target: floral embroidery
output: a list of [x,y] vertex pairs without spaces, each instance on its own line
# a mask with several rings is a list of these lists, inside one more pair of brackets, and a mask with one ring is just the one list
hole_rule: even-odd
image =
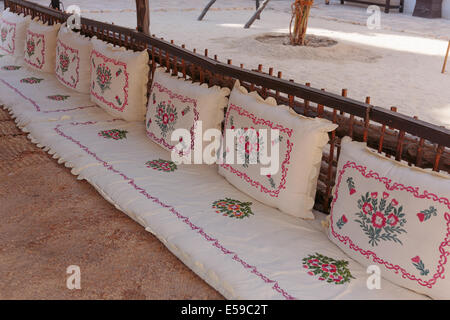
[[428,269],[425,269],[425,266],[423,262],[419,256],[416,256],[411,259],[412,260],[412,264],[419,270],[421,275],[424,276],[428,275],[429,271]]
[[0,31],[0,35],[1,43],[0,47],[4,50],[10,54],[14,54],[16,48],[15,44],[16,30],[16,23],[12,23],[7,21],[3,19],[0,20],[0,25],[2,25],[2,27]]
[[176,170],[177,169],[177,165],[174,162],[161,159],[157,159],[159,160],[154,160],[146,162],[147,167],[160,171],[168,172],[172,172]]
[[110,68],[104,64],[99,64],[96,69],[96,76],[97,84],[98,84],[100,88],[103,94],[105,90],[110,89],[110,88],[112,77]]
[[417,215],[421,223],[422,222],[429,220],[432,216],[437,216],[437,211],[435,207],[431,206],[430,207],[429,209],[425,209],[419,212]]
[[407,233],[407,231],[403,228],[406,223],[405,213],[402,212],[403,206],[397,208],[395,204],[399,202],[393,201],[387,204],[388,193],[384,192],[381,199],[378,199],[378,192],[372,192],[369,198],[369,192],[361,196],[361,199],[358,200],[358,207],[361,211],[355,214],[359,218],[354,220],[355,222],[359,223],[361,228],[368,237],[370,245],[374,246],[378,245],[381,240],[386,241],[392,241],[400,244],[404,243],[397,237],[402,233]]
[[340,219],[338,220],[336,224],[339,229],[343,229],[342,228],[348,221],[347,217],[344,215],[346,214],[342,215]]
[[7,38],[8,32],[7,28],[5,26],[1,28],[1,41],[4,42],[5,42]]
[[39,83],[44,80],[44,79],[33,77],[27,77],[29,78],[24,78],[20,80],[20,83],[35,84]]
[[243,162],[243,166],[247,168],[249,164],[256,164],[260,163],[260,151],[262,151],[263,145],[262,139],[259,135],[259,132],[252,127],[250,128],[241,128],[237,130],[237,135],[238,142],[235,146],[236,148],[236,152]]
[[22,66],[9,65],[8,66],[4,66],[3,65],[2,70],[11,71],[19,70],[21,67]]
[[56,94],[58,95],[53,95],[47,96],[48,99],[56,101],[62,101],[66,100],[71,96],[67,95],[62,95]]
[[348,261],[342,260],[336,260],[318,253],[308,256],[302,259],[303,264],[303,268],[308,269],[308,274],[312,276],[319,276],[319,280],[329,283],[339,284],[343,284],[350,281],[351,278],[355,279],[354,278],[348,268]]
[[77,87],[79,80],[79,75],[80,59],[78,54],[78,50],[71,47],[65,44],[60,40],[58,38],[56,49],[56,56],[58,57],[59,63],[56,63],[55,68],[55,72],[58,79],[67,86],[75,89]]
[[216,213],[220,213],[224,216],[227,216],[233,218],[242,219],[254,214],[251,209],[252,202],[241,202],[241,201],[229,198],[225,198],[225,199],[214,201],[211,208],[216,209]]
[[[149,106],[149,110],[147,114],[148,121],[147,124],[147,136],[157,143],[170,150],[173,150],[176,145],[177,147],[176,151],[181,155],[185,155],[191,152],[194,147],[194,131],[196,122],[199,118],[199,113],[197,109],[197,100],[191,98],[177,93],[160,84],[156,81],[154,81],[151,89],[152,95],[152,106]],[[190,145],[181,139],[180,141],[181,145],[177,146],[178,143],[166,140],[166,136],[170,136],[169,132],[174,129],[175,121],[183,119],[183,120],[186,127],[190,127],[189,131],[191,136]],[[186,106],[180,111],[170,102],[172,101],[175,101]],[[158,127],[153,128],[152,123],[155,123]],[[167,102],[163,99],[167,95]],[[184,119],[182,118],[188,115],[192,115]]]
[[[92,72],[91,81],[91,95],[96,99],[98,103],[102,103],[107,106],[118,111],[123,112],[128,105],[129,74],[127,71],[127,64],[121,61],[114,59],[108,57],[95,50],[92,50],[91,55],[91,68]],[[111,85],[114,84],[114,90],[111,90]]]
[[27,33],[25,53],[24,61],[30,65],[38,69],[42,69],[45,64],[45,39],[44,34],[35,33],[29,30],[28,29]]
[[347,179],[347,183],[350,195],[353,195],[356,191],[354,182],[352,177],[348,177]]
[[64,52],[59,55],[59,62],[61,70],[63,74],[68,71],[69,66],[70,62],[70,59],[68,55]]
[[107,139],[111,139],[118,140],[125,139],[128,132],[129,131],[124,130],[114,129],[109,129],[111,130],[107,130],[101,131],[98,133],[98,135]]
[[35,49],[36,45],[34,39],[32,38],[28,38],[26,42],[26,52],[29,57],[33,56],[35,53]]
[[[288,139],[293,135],[293,130],[263,118],[260,118],[241,107],[231,103],[228,107],[225,122],[225,128],[236,130],[236,134],[238,142],[235,146],[235,150],[238,155],[238,160],[242,160],[239,166],[226,163],[219,164],[221,167],[229,171],[263,193],[275,198],[279,196],[281,190],[285,188],[291,153],[293,148],[293,143]],[[259,135],[259,130],[254,130],[253,126],[262,128],[266,127],[279,130],[279,134],[278,139],[273,139],[269,142],[272,146],[281,142],[286,143],[286,151],[281,166],[281,172],[275,176],[264,176],[258,180],[254,177],[250,177],[244,169],[248,168],[248,164],[258,164],[260,153],[264,150],[263,139]],[[234,122],[234,117],[247,121],[251,121],[251,126],[241,128],[237,129]],[[229,150],[223,150],[223,157],[225,158]]]
[[178,118],[178,114],[174,104],[173,105],[170,100],[168,102],[162,101],[158,104],[157,108],[157,112],[156,116],[155,121],[158,125],[161,131],[161,135],[166,139],[167,134],[174,130],[174,126]]

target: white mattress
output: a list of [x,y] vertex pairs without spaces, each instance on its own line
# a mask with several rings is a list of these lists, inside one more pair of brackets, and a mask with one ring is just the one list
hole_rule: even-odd
[[[170,154],[146,137],[144,122],[130,122],[114,119],[96,106],[90,107],[89,96],[73,92],[59,84],[53,75],[32,72],[23,67],[16,71],[7,71],[0,69],[0,102],[10,110],[19,126],[29,134],[29,138],[50,153],[61,163],[65,163],[79,179],[85,179],[95,187],[101,195],[160,239],[179,259],[228,299],[426,299],[426,297],[382,279],[380,290],[369,290],[366,285],[368,275],[365,268],[349,258],[337,247],[329,241],[320,222],[326,215],[316,212],[316,221],[306,221],[286,215],[275,209],[262,204],[236,189],[217,173],[217,166],[195,165],[182,165],[174,172],[164,172],[151,169],[144,165],[146,161],[160,158],[170,160]],[[317,252],[335,259],[348,261],[350,271],[354,278],[350,282],[339,285],[319,281],[317,277],[309,275],[302,265],[302,258]],[[234,219],[217,214],[212,207],[213,202],[227,197],[252,203],[253,216],[243,219]],[[126,139],[119,140],[106,139],[98,135],[99,130],[120,129],[128,131]],[[34,76],[46,79],[39,84],[27,85],[20,83],[20,78]],[[46,98],[53,94],[67,94],[72,98],[57,103]],[[0,66],[21,62],[6,56],[0,59]]]

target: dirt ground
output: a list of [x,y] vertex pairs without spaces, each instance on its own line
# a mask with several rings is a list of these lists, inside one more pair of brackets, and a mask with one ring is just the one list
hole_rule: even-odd
[[[59,165],[44,152],[33,145],[15,125],[7,112],[0,108],[0,299],[222,299],[224,298],[190,270],[163,246],[160,241],[106,201],[85,181],[78,181],[63,165]],[[67,277],[66,268],[71,265],[79,265],[81,272],[81,290],[69,290],[66,286]]]

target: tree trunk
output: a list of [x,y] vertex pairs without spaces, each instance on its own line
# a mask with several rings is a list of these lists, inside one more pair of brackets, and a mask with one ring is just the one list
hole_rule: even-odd
[[150,35],[150,31],[149,28],[150,24],[149,7],[149,1],[147,0],[136,0],[136,5],[137,25],[137,29],[139,32],[143,32],[145,34]]

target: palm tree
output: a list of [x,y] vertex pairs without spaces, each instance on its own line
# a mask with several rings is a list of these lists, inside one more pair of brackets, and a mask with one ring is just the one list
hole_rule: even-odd
[[313,4],[314,0],[295,0],[291,6],[292,10],[292,16],[290,24],[290,43],[293,45],[305,45],[305,40],[308,20],[310,9]]

